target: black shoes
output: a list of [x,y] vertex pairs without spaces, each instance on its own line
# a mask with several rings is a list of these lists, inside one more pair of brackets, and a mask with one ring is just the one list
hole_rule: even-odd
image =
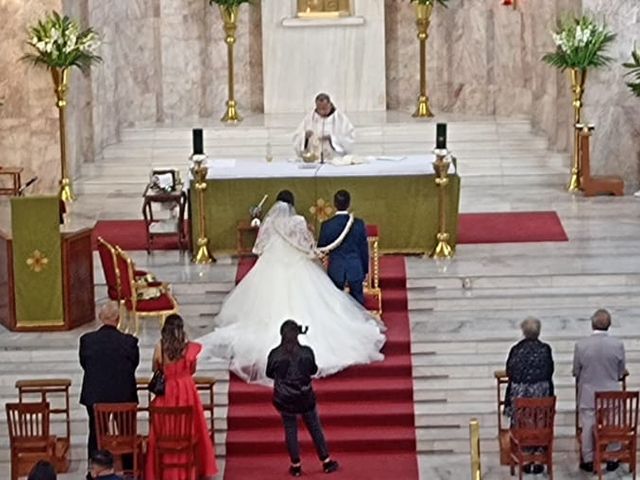
[[302,470],[301,465],[296,465],[298,466],[291,465],[289,468],[289,474],[294,477],[300,477],[302,474]]
[[580,463],[579,468],[584,471],[586,472],[593,473],[593,462],[582,462],[584,463]]
[[606,464],[606,471],[611,472],[612,472],[618,469],[619,465],[619,462],[615,461],[608,461]]
[[329,460],[324,462],[323,463],[323,469],[324,473],[328,473],[326,474],[332,473],[338,470],[339,466],[338,462],[334,460]]

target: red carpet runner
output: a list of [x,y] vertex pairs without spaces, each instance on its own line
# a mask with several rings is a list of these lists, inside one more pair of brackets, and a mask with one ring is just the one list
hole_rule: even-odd
[[[305,428],[300,429],[304,478],[316,479],[341,478],[352,480],[418,480],[414,421],[412,373],[405,265],[403,257],[381,257],[381,281],[384,303],[384,320],[388,328],[384,362],[350,368],[326,379],[318,380],[314,384],[318,399],[319,411],[332,456],[341,463],[341,469],[329,478],[323,472]],[[284,444],[284,435],[279,417],[271,403],[271,389],[249,385],[232,375],[229,392],[228,429],[226,448],[225,480],[242,480],[255,479],[266,480],[291,478],[287,472],[289,461]],[[241,279],[253,265],[252,260],[242,260],[238,267],[237,280]]]
[[[504,212],[459,214],[458,244],[528,242],[567,241],[568,239],[559,218],[554,211],[541,211],[539,212]],[[97,222],[93,233],[95,249],[95,237],[102,236],[106,241],[119,246],[126,251],[146,249],[146,232],[143,220],[107,220]],[[165,250],[177,249],[177,243],[174,239],[158,238],[154,243],[154,249]]]

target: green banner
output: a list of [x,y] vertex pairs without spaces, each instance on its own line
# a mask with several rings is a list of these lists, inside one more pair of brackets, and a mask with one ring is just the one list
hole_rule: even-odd
[[[249,207],[257,204],[266,193],[270,196],[264,208],[265,214],[276,199],[277,192],[286,188],[294,192],[297,212],[306,217],[319,233],[319,222],[333,215],[333,194],[340,189],[346,189],[351,193],[353,213],[369,224],[377,224],[380,229],[380,247],[383,252],[412,253],[430,252],[435,246],[438,229],[438,190],[434,175],[416,175],[412,176],[285,178],[273,178],[208,180],[205,192],[206,231],[211,251],[235,252],[237,233],[237,225],[240,220],[249,221]],[[447,187],[446,229],[450,236],[450,245],[455,246],[457,237],[458,211],[460,187],[460,178],[453,174]],[[193,237],[195,246],[198,235],[198,208],[196,192],[193,188],[191,194]]]
[[11,199],[13,265],[15,289],[16,321],[18,327],[38,327],[64,325],[61,247],[61,238],[59,226],[59,201],[57,197],[27,197]]

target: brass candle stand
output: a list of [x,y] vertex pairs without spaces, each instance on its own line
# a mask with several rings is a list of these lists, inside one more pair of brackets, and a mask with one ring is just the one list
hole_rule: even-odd
[[417,37],[419,41],[420,51],[420,91],[417,108],[412,117],[422,118],[427,117],[433,117],[429,104],[429,99],[427,93],[426,55],[426,44],[428,37],[428,32],[431,16],[433,9],[433,5],[416,4],[416,24],[418,32]]
[[476,418],[472,418],[469,423],[470,440],[471,480],[481,480],[482,474],[480,451],[480,424]]
[[193,155],[191,158],[193,165],[190,170],[194,181],[194,187],[197,193],[198,213],[198,225],[199,227],[196,253],[193,257],[193,262],[197,264],[208,264],[216,261],[209,251],[208,246],[209,241],[206,235],[206,218],[204,196],[207,185],[206,180],[208,169],[204,163],[206,159],[206,155]]
[[237,111],[234,93],[234,46],[236,39],[235,35],[237,27],[238,7],[229,7],[220,5],[220,12],[223,22],[223,26],[225,34],[225,41],[227,45],[228,69],[228,99],[226,103],[227,109],[220,121],[228,123],[236,123],[242,121],[242,118]]
[[66,154],[66,124],[65,115],[67,103],[66,97],[68,86],[68,68],[58,68],[52,67],[51,72],[54,85],[54,90],[56,97],[56,106],[58,110],[59,124],[60,147],[61,161],[61,175],[59,196],[62,201],[67,202],[72,202],[75,198],[71,185],[71,181],[68,175],[68,170]]
[[568,192],[577,192],[582,189],[581,180],[582,173],[580,149],[580,130],[574,127],[581,123],[581,112],[583,104],[583,98],[587,73],[586,69],[574,69],[570,70],[571,87],[573,96],[573,100],[574,120],[573,124],[574,128],[574,143],[572,164],[570,181],[568,187]]
[[446,219],[447,207],[447,187],[449,183],[448,171],[451,163],[447,158],[448,152],[446,149],[435,149],[436,160],[432,163],[436,174],[435,179],[435,183],[438,189],[438,215],[439,225],[438,232],[436,236],[437,242],[436,246],[429,256],[433,258],[451,258],[453,255],[453,249],[449,244],[450,235],[447,231]]

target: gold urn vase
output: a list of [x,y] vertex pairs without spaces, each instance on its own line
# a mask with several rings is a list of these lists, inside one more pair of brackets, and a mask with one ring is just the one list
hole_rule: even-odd
[[427,91],[426,56],[426,45],[433,7],[433,5],[417,4],[415,6],[417,33],[420,50],[419,56],[420,66],[420,90],[417,108],[412,117],[422,118],[434,116],[430,109]]
[[61,175],[59,196],[62,201],[67,202],[72,202],[75,198],[72,190],[71,181],[68,174],[68,170],[66,152],[66,115],[65,117],[67,103],[68,77],[68,68],[56,68],[54,67],[50,69],[54,86],[54,90],[56,97],[56,106],[58,110],[59,124],[60,147],[61,165]]
[[582,123],[581,115],[583,103],[583,98],[587,74],[587,69],[582,69],[574,68],[569,70],[573,100],[572,104],[574,112],[573,130],[574,132],[574,144],[572,161],[571,176],[568,188],[568,192],[576,192],[582,189],[582,184],[581,177],[582,175],[582,169],[580,151],[580,131],[574,127],[578,124]]
[[227,45],[228,69],[228,99],[226,103],[227,108],[225,113],[221,119],[221,121],[229,123],[236,123],[242,120],[242,118],[237,111],[236,102],[234,92],[234,46],[236,39],[237,21],[239,10],[237,6],[228,7],[220,5],[220,13],[223,23],[223,27],[225,34],[225,42]]

